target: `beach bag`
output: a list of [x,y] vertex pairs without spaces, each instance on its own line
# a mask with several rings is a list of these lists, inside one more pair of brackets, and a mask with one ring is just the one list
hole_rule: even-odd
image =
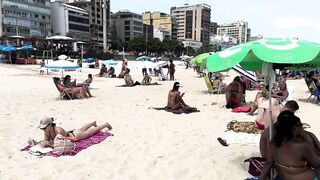
[[248,173],[252,175],[253,176],[260,176],[261,172],[262,174],[263,167],[266,163],[266,159],[265,159],[261,157],[252,157],[243,161],[245,162],[249,162],[249,166]]
[[64,153],[70,152],[75,150],[75,143],[71,142],[71,140],[66,139],[66,138],[59,134],[55,137],[54,142],[54,144],[53,153],[59,155],[63,154]]

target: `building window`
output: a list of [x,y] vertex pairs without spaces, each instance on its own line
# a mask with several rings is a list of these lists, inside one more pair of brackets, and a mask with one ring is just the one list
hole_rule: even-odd
[[130,25],[130,21],[127,20],[125,21],[124,22],[125,25]]
[[130,26],[125,26],[125,30],[130,30],[131,29]]

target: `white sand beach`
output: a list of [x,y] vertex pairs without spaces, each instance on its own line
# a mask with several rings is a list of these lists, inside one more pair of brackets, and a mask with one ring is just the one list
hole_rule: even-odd
[[[217,141],[217,137],[224,137],[227,123],[233,120],[244,121],[254,121],[254,117],[244,114],[233,113],[228,109],[224,108],[225,99],[224,95],[212,95],[205,93],[206,87],[203,78],[197,78],[193,69],[186,69],[177,60],[176,79],[183,87],[179,90],[185,93],[184,100],[188,104],[197,108],[202,112],[178,115],[152,109],[152,107],[162,107],[166,105],[168,91],[172,89],[173,81],[159,81],[152,77],[157,82],[161,84],[157,86],[115,87],[124,84],[124,79],[95,77],[91,86],[91,92],[94,97],[82,100],[59,100],[57,90],[52,80],[52,76],[61,76],[61,73],[39,76],[39,66],[27,65],[16,65],[0,64],[0,81],[2,85],[0,91],[0,140],[1,144],[0,159],[0,179],[67,179],[148,180],[220,180],[243,179],[251,176],[247,172],[247,166],[242,161],[253,156],[260,156],[258,146],[250,144],[246,145],[234,144],[224,147]],[[107,121],[113,126],[113,136],[98,144],[92,146],[82,151],[75,156],[65,156],[56,158],[46,156],[39,158],[19,150],[27,145],[28,137],[38,140],[43,139],[43,132],[37,128],[42,116],[53,116],[57,124],[67,130],[78,128],[83,124],[92,121],[100,123]],[[317,115],[320,111],[320,106],[304,101],[309,97],[309,93],[303,80],[288,80],[289,85],[294,86],[296,99],[301,107],[297,114],[303,122],[311,125],[310,131],[319,137],[320,128]],[[98,74],[99,69],[93,69],[83,68],[81,72],[65,72],[80,82],[84,81],[89,73]],[[141,69],[135,68],[136,62],[128,61],[132,76],[135,81],[142,81]],[[257,91],[247,91],[247,101],[252,101]],[[230,82],[237,74],[230,70],[226,82]],[[116,73],[119,74],[121,63],[116,67]],[[218,101],[216,105],[211,104]]]

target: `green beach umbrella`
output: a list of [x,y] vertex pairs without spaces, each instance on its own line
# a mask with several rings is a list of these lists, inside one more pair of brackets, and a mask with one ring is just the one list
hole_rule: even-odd
[[214,54],[207,58],[206,66],[209,71],[216,72],[228,70],[238,64],[243,68],[247,70],[255,71],[257,70],[262,71],[265,77],[265,82],[269,82],[269,112],[270,118],[269,122],[270,136],[270,141],[272,136],[272,106],[271,97],[272,79],[275,77],[273,67],[274,65],[281,64],[281,68],[286,67],[298,70],[308,70],[320,67],[320,44],[295,39],[283,38],[268,38],[242,44],[229,48],[218,53]]
[[206,61],[208,57],[214,54],[214,52],[208,52],[210,53],[205,53],[198,55],[190,60],[190,64],[192,64],[202,67],[200,68],[205,68],[206,66]]
[[206,66],[209,71],[216,72],[228,70],[238,64],[245,69],[253,71],[261,70],[264,62],[269,63],[277,64],[281,64],[289,68],[299,70],[307,70],[314,69],[320,67],[320,44],[312,42],[286,38],[268,38],[242,44],[229,48],[218,53],[214,54],[207,58]]

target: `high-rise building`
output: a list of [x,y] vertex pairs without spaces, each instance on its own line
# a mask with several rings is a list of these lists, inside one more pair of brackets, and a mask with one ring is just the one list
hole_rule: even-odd
[[209,31],[210,35],[216,35],[217,33],[218,23],[216,22],[211,22],[210,25],[210,30]]
[[82,41],[88,41],[90,40],[89,29],[89,12],[84,9],[66,4],[61,2],[56,1],[51,3],[51,10],[52,14],[54,14],[52,17],[52,24],[53,34],[56,35],[66,35],[71,33],[72,34],[76,37],[81,38]]
[[[89,22],[90,26],[89,28],[91,41],[95,42],[99,44],[99,48],[103,46],[103,4],[104,0],[74,0],[73,2],[68,4],[74,6],[79,7],[88,11],[89,15]],[[110,20],[110,1],[106,0],[106,9],[107,25],[106,23],[107,29],[107,41],[109,45],[111,42]]]
[[223,36],[224,35],[228,35],[232,37],[237,38],[238,44],[244,43],[248,41],[250,37],[251,31],[248,27],[248,22],[238,21],[239,22],[229,24],[225,24],[219,25],[219,27],[217,29],[217,35]]
[[[158,29],[162,31],[169,32],[170,34],[170,38],[175,39],[176,39],[177,29],[177,25],[175,20],[174,17],[171,16],[165,13],[159,12],[152,12],[154,13],[149,12],[145,12],[144,14],[143,12],[143,23],[146,24],[151,25],[155,28],[153,29]],[[167,36],[167,33],[166,34]]]
[[210,23],[211,13],[211,8],[209,5],[205,4],[198,4],[196,5],[188,5],[181,7],[172,7],[171,10],[171,15],[176,18],[177,26],[177,39],[182,41],[186,40],[190,41],[200,42],[204,44],[208,44],[209,42]]
[[0,32],[0,36],[5,35],[9,36],[16,35],[27,37],[38,36],[42,37],[51,36],[51,20],[50,13],[51,15],[50,6],[50,0],[36,0],[38,1],[32,0],[1,0],[0,3],[0,26],[1,31]]
[[127,10],[123,10],[116,13],[111,14],[111,26],[112,40],[115,41],[119,39],[124,42],[127,42],[135,38],[143,35],[143,24],[142,15],[140,14],[134,13]]

